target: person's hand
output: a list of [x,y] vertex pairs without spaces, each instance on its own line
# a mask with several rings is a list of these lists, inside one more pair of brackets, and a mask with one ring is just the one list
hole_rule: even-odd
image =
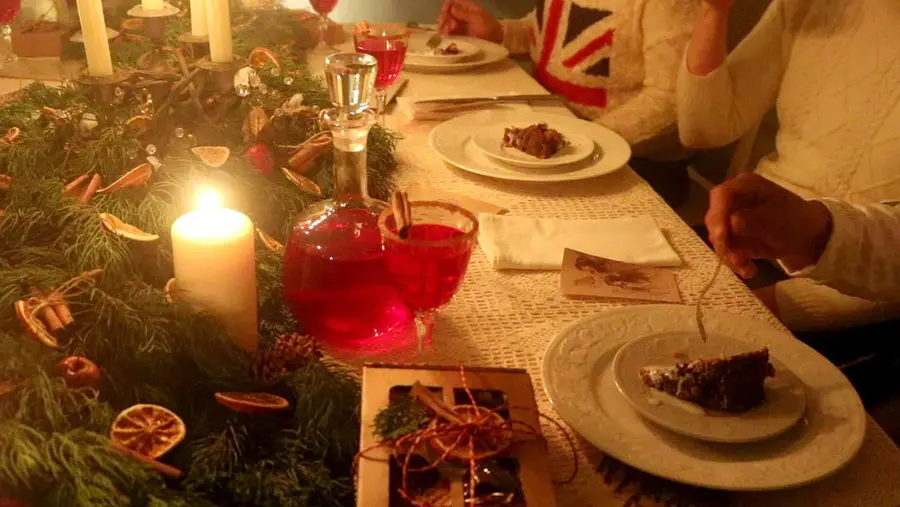
[[502,25],[488,12],[472,0],[445,0],[438,18],[438,29],[444,35],[457,34],[475,37],[502,44],[503,34]]
[[830,212],[821,202],[807,201],[761,176],[751,173],[743,174],[716,187],[710,193],[710,202],[705,221],[713,247],[729,267],[744,278],[752,278],[757,273],[752,258],[779,259],[794,271],[816,263],[824,250],[831,235],[832,223]]

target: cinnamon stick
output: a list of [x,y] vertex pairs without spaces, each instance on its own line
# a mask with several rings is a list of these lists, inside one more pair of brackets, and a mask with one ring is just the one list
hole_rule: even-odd
[[395,191],[392,196],[391,203],[398,233],[401,239],[407,238],[409,228],[412,224],[411,215],[411,209],[409,203],[407,194],[405,192]]
[[421,402],[438,415],[449,422],[460,424],[466,423],[458,416],[437,396],[419,382],[416,382],[412,385],[410,394]]
[[95,173],[87,187],[80,197],[80,201],[84,203],[88,203],[102,183],[102,179],[100,175]]
[[74,323],[74,318],[65,300],[61,294],[55,292],[50,295],[51,300],[57,300],[61,302],[51,305],[53,310],[63,324],[64,327]]
[[85,173],[75,179],[69,183],[64,186],[63,191],[63,195],[72,196],[76,194],[78,188],[90,177],[90,173]]
[[116,442],[110,442],[111,447],[122,454],[131,457],[144,464],[152,468],[159,473],[167,477],[175,479],[180,478],[182,474],[181,470],[166,464],[160,462],[154,459],[127,448]]
[[[62,330],[65,326],[57,315],[53,308],[49,305],[43,307],[39,312],[41,318],[50,330],[54,334]],[[30,291],[31,295],[39,298],[43,298],[43,296],[37,288],[31,286]]]

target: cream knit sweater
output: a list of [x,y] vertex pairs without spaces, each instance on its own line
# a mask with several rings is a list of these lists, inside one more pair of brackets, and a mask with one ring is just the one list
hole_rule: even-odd
[[505,30],[504,43],[513,54],[529,52],[534,65],[536,79],[551,92],[567,96],[571,107],[582,116],[595,120],[616,131],[633,145],[674,129],[676,121],[675,83],[684,47],[688,41],[699,5],[699,0],[540,0],[536,10],[522,19],[503,21]]
[[[678,122],[682,141],[689,146],[715,146],[730,143],[752,128],[772,106],[776,108],[780,125],[776,140],[776,151],[760,162],[756,172],[805,197],[832,197],[853,203],[869,203],[900,198],[900,2],[893,0],[774,0],[756,27],[727,58],[723,66],[704,77],[694,76],[683,64],[678,79]],[[781,317],[793,330],[805,330],[854,325],[900,316],[900,308],[844,296],[832,288],[814,285],[807,279],[794,279],[778,285],[776,291]],[[859,243],[841,251],[873,252],[892,245]],[[863,257],[846,257],[839,262],[847,266],[863,261]],[[862,241],[859,235],[845,241]]]

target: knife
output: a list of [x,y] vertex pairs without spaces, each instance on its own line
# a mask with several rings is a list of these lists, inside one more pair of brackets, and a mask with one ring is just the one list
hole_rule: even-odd
[[560,102],[566,100],[561,95],[543,94],[513,94],[508,95],[473,97],[443,98],[427,99],[417,100],[412,103],[417,106],[424,105],[466,105],[476,103],[524,102],[541,101],[551,101]]

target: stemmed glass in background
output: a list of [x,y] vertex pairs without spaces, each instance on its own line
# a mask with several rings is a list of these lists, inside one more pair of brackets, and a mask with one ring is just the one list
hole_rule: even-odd
[[318,46],[320,48],[330,47],[326,40],[330,21],[328,16],[335,7],[338,1],[339,0],[309,0],[310,5],[319,16],[319,22],[320,40]]
[[11,33],[12,33],[11,23],[19,12],[21,5],[21,0],[0,0],[0,40],[0,63],[0,67],[7,63],[16,61],[16,56],[12,49]]
[[353,33],[356,52],[366,53],[375,57],[378,63],[375,87],[379,120],[383,126],[384,120],[384,112],[387,90],[394,82],[402,69],[407,51],[410,32],[406,27],[395,25],[371,25],[367,31]]
[[415,313],[419,348],[430,339],[434,316],[457,292],[466,272],[477,236],[478,224],[476,217],[470,212],[454,204],[441,201],[419,201],[410,203],[412,221],[402,238],[391,208],[385,209],[378,218],[384,245],[384,255],[388,273],[399,293],[400,299]]

